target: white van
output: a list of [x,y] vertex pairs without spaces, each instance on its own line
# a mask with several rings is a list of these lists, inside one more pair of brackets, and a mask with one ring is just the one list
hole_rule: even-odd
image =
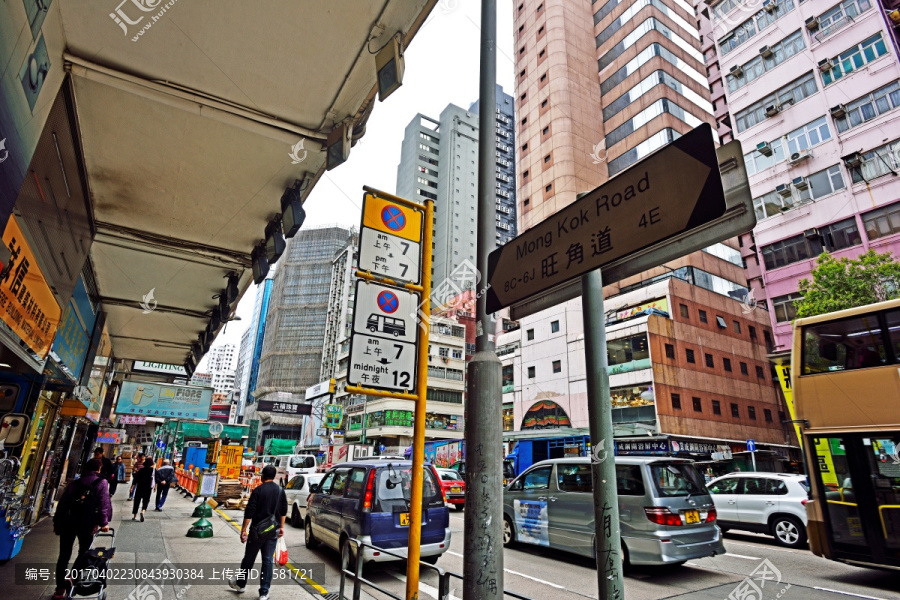
[[275,456],[271,455],[260,456],[256,464],[261,470],[263,466],[270,465],[275,466],[277,470],[276,477],[276,482],[287,482],[297,475],[316,474],[318,465],[315,456],[310,454],[292,454],[290,455],[279,455]]

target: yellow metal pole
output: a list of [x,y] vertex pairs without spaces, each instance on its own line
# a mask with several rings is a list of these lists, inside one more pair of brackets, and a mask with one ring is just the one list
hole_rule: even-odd
[[425,419],[427,395],[428,357],[432,256],[432,245],[434,204],[432,200],[426,200],[423,248],[422,257],[422,285],[423,289],[420,308],[421,322],[419,332],[419,338],[417,374],[417,398],[415,407],[411,489],[406,596],[406,600],[418,600],[418,595],[423,495],[424,466]]

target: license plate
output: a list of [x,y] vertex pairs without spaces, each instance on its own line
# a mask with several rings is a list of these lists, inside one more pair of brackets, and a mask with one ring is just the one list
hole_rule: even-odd
[[685,520],[686,524],[700,523],[700,518],[698,510],[689,510],[685,512]]
[[410,522],[409,513],[400,513],[399,518],[400,527],[401,526],[409,526]]
[[461,493],[461,488],[459,487],[451,487],[450,490],[451,493]]

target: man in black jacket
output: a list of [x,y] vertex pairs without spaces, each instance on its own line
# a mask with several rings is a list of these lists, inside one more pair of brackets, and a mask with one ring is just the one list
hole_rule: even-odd
[[117,484],[117,480],[115,474],[115,468],[112,462],[109,458],[105,457],[103,448],[98,446],[93,452],[93,458],[100,461],[102,465],[101,472],[101,477],[107,481],[109,489],[110,496],[114,495]]
[[[255,562],[258,553],[262,551],[262,569],[259,588],[260,600],[267,600],[273,573],[273,558],[278,538],[284,535],[284,525],[287,512],[287,500],[284,490],[274,482],[277,468],[268,464],[261,472],[262,483],[251,493],[245,512],[240,537],[242,543],[246,543],[245,554],[240,567],[239,578],[229,580],[229,587],[239,593],[244,593],[247,581],[247,574]],[[271,519],[278,528],[275,535],[258,532],[261,524],[265,525]]]

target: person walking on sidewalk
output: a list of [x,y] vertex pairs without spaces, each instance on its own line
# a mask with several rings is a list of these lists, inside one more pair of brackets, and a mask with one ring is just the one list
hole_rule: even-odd
[[[125,465],[122,459],[121,455],[118,455],[114,463],[115,474],[116,488],[119,483],[126,483],[126,472]],[[111,491],[111,497],[116,492]]]
[[267,600],[273,574],[274,556],[278,538],[284,536],[284,525],[287,512],[287,500],[284,490],[275,482],[276,468],[270,464],[263,468],[261,476],[262,482],[251,494],[245,512],[240,537],[241,542],[246,544],[245,553],[241,563],[238,578],[229,580],[229,586],[238,593],[244,593],[247,581],[247,574],[255,562],[258,553],[262,552],[262,569],[259,588],[260,600]]
[[141,468],[134,476],[135,488],[132,520],[136,520],[141,503],[143,505],[140,511],[140,520],[142,523],[145,519],[145,513],[150,501],[151,494],[154,483],[154,472],[152,459],[146,458]]
[[165,503],[170,486],[176,477],[174,467],[172,467],[169,460],[165,459],[162,466],[157,469],[155,475],[156,489],[155,510],[161,513],[163,504]]
[[144,461],[144,453],[139,453],[136,460],[133,460],[132,473],[132,482],[130,487],[128,500],[133,500],[136,484],[136,475],[138,471],[142,468]]
[[111,460],[105,457],[103,448],[98,446],[93,452],[93,458],[101,461],[102,466],[101,471],[101,476],[108,482],[110,496],[114,495],[115,489],[114,485],[115,481],[115,469]]
[[67,597],[68,591],[65,575],[76,538],[79,545],[79,554],[90,547],[94,535],[98,530],[107,531],[113,512],[109,496],[108,483],[101,475],[102,462],[93,458],[86,464],[86,472],[81,478],[70,483],[65,489],[58,502],[56,511],[53,517],[53,532],[60,537],[60,548],[56,568],[56,588],[53,598],[59,600]]

